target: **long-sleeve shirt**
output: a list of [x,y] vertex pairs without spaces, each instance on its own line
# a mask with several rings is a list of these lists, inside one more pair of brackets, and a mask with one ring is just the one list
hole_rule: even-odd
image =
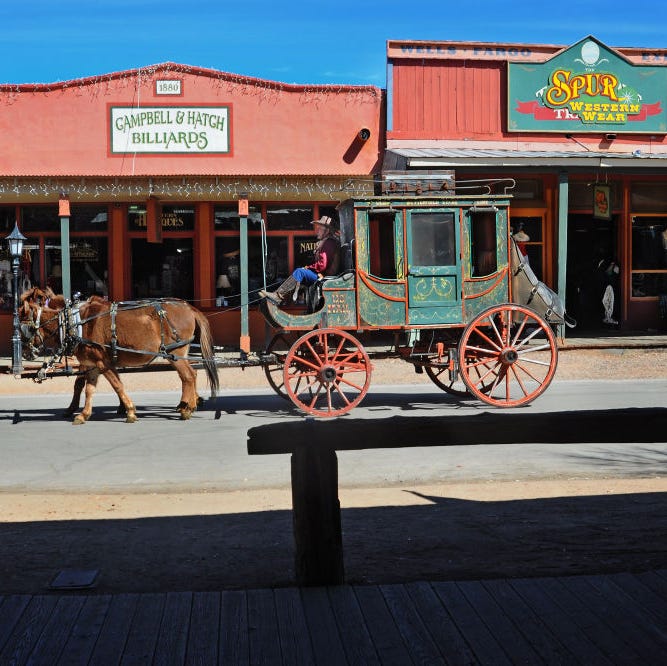
[[315,251],[315,262],[307,267],[319,274],[327,275],[335,273],[337,269],[336,262],[339,251],[339,246],[337,240],[332,237],[326,237],[321,243]]

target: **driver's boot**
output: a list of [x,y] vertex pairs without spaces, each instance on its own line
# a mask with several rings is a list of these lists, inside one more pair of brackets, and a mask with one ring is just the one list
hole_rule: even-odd
[[285,297],[287,296],[297,288],[298,284],[294,277],[290,276],[281,284],[275,292],[271,292],[263,290],[259,290],[259,295],[270,300],[277,305],[280,305]]

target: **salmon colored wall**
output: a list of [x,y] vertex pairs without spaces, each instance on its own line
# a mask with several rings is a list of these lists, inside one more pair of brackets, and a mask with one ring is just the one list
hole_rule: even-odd
[[[295,86],[167,63],[156,67],[48,85],[0,86],[0,176],[171,176],[175,174],[208,175],[316,174],[320,175],[369,174],[376,170],[384,138],[381,134],[382,90],[372,86]],[[110,106],[159,106],[220,105],[231,105],[232,155],[108,155]],[[155,95],[155,79],[182,79],[183,95],[178,97]],[[362,126],[371,129],[371,138],[365,142],[355,144],[355,139]]]
[[502,128],[506,114],[504,101],[506,97],[501,88],[504,84],[504,63],[490,62],[406,60],[393,63],[393,126],[387,137],[394,139],[413,139],[502,138]]

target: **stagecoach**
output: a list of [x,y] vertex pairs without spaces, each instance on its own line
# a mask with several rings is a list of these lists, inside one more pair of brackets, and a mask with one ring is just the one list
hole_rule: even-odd
[[[358,406],[370,388],[373,359],[396,357],[412,365],[416,373],[424,373],[444,392],[460,397],[471,397],[497,407],[512,407],[532,402],[550,385],[556,369],[558,352],[554,328],[568,322],[560,298],[537,279],[511,235],[509,215],[512,180],[441,182],[437,190],[402,187],[395,182],[379,195],[342,201],[339,206],[341,266],[339,274],[325,277],[301,292],[299,304],[281,307],[262,299],[258,306],[273,332],[263,352],[253,355],[247,348],[235,360],[212,358],[210,343],[205,354],[189,356],[195,322],[201,322],[201,335],[211,336],[207,323],[194,307],[164,299],[105,305],[88,301],[78,309],[63,298],[58,312],[45,319],[43,297],[24,309],[33,337],[43,338],[49,321],[51,339],[60,341],[52,356],[32,378],[43,379],[63,354],[75,352],[82,362],[84,348],[97,359],[104,356],[111,385],[120,383],[117,373],[124,370],[118,358],[119,349],[128,366],[148,367],[156,359],[167,359],[179,370],[184,386],[181,404],[189,403],[186,418],[195,405],[196,394],[190,385],[188,364],[204,366],[214,389],[217,384],[217,367],[263,366],[270,387],[307,414],[323,418],[343,415]],[[135,342],[129,332],[141,328],[133,319],[152,320],[152,341]],[[248,303],[247,274],[242,265],[241,323],[247,322]],[[179,335],[173,322],[187,306],[187,334]],[[80,377],[70,411],[78,410],[78,396],[84,384]],[[242,216],[241,255],[248,253]],[[87,401],[85,418],[91,416]]]
[[[362,401],[370,385],[373,358],[398,357],[411,364],[416,372],[424,373],[442,390],[459,397],[470,396],[497,407],[513,407],[531,402],[547,388],[556,370],[558,352],[554,329],[565,322],[565,311],[557,295],[537,279],[512,237],[509,223],[510,183],[503,181],[453,185],[443,191],[408,194],[388,191],[379,196],[346,200],[339,206],[342,273],[321,279],[305,296],[306,312],[287,311],[266,300],[261,303],[262,313],[275,332],[268,346],[265,370],[270,385],[304,412],[319,417],[337,416],[349,412]],[[482,194],[464,193],[482,188]]]

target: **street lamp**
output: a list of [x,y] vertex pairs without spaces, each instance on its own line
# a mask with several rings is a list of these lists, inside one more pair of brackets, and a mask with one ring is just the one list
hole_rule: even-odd
[[12,265],[14,284],[13,288],[14,296],[13,331],[12,343],[13,351],[13,356],[12,371],[15,376],[19,376],[22,371],[22,344],[18,311],[19,305],[19,281],[18,276],[20,260],[23,252],[23,244],[26,239],[21,233],[16,222],[14,229],[6,238],[8,243],[9,253],[12,259]]

